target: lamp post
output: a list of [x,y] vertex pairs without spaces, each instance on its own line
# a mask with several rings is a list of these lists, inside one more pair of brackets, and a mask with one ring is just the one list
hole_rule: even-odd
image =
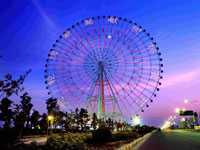
[[[50,127],[53,126],[53,116],[50,116],[50,114],[47,118],[47,135],[48,137],[48,133],[49,125]],[[50,121],[50,126],[49,124]],[[50,131],[52,131],[51,129]]]
[[[198,100],[192,100],[194,101],[190,101],[190,104],[193,112],[194,114],[194,110],[193,103],[198,102]],[[195,116],[193,114],[193,120],[194,124],[196,121],[195,120]],[[186,99],[185,98],[184,103],[188,103],[188,100]],[[197,120],[198,120],[198,119],[197,118]]]

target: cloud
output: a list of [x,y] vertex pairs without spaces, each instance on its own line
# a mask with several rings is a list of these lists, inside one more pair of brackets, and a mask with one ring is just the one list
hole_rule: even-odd
[[33,2],[37,8],[41,15],[45,20],[48,24],[54,27],[56,27],[52,20],[51,20],[49,16],[48,18],[48,16],[43,10],[40,5],[37,1],[38,0],[33,0]]
[[198,80],[196,79],[200,77],[200,68],[196,68],[196,69],[188,71],[178,72],[180,73],[174,73],[166,75],[166,76],[162,83],[162,88],[167,87],[180,85],[184,85],[188,83],[196,82]]

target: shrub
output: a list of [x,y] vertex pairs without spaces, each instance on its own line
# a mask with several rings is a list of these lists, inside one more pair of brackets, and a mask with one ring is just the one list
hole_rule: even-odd
[[109,128],[103,127],[100,128],[93,132],[92,137],[93,135],[93,140],[96,142],[109,142],[107,141],[111,140],[112,136],[112,133]]
[[114,134],[113,133],[113,137],[112,140],[115,141],[126,140],[128,138],[136,138],[137,136],[134,132],[128,131],[125,132],[121,131],[122,132],[118,132]]
[[87,148],[86,142],[85,144],[84,141],[87,138],[83,135],[85,134],[75,133],[68,133],[64,135],[53,135],[49,136],[47,140],[47,144],[46,145],[48,150],[62,150],[60,149],[65,150],[86,150]]
[[36,141],[32,141],[30,147],[31,150],[40,150],[42,149],[38,146]]
[[6,130],[0,129],[0,141],[1,149],[12,149],[15,144],[17,144],[18,141],[17,132],[13,129]]

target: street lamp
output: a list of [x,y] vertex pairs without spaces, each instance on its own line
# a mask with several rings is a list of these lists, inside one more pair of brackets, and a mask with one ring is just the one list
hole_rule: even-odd
[[184,103],[188,103],[188,100],[186,99],[185,98]]
[[141,123],[141,121],[139,117],[135,117],[133,120],[135,125],[137,125]]
[[[49,123],[50,121],[50,128],[52,124],[53,126],[53,116],[50,116],[50,114],[47,118],[47,137],[48,135]],[[51,131],[51,130],[50,129],[50,131]]]
[[179,107],[178,109],[177,107],[175,110],[176,113],[179,113],[180,111]]

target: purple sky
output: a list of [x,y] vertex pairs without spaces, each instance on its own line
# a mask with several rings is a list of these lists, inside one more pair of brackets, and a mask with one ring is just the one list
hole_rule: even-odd
[[[58,1],[40,0],[8,0],[2,2],[0,8],[0,15],[1,19],[0,30],[0,38],[1,44],[0,53],[3,57],[0,61],[0,77],[2,78],[5,74],[9,73],[13,74],[15,78],[24,73],[31,67],[32,71],[25,80],[25,90],[31,95],[34,108],[44,113],[46,109],[45,101],[49,96],[45,87],[44,80],[45,61],[52,45],[59,36],[69,27],[78,21],[95,16],[109,15],[118,16],[132,20],[140,25],[148,31],[157,43],[160,48],[162,55],[164,67],[164,71],[162,85],[153,103],[150,103],[150,107],[145,109],[144,113],[139,113],[143,124],[154,125],[162,125],[170,115],[176,115],[174,111],[175,107],[191,109],[191,105],[183,103],[186,98],[190,102],[197,99],[199,102],[193,103],[195,111],[200,112],[200,49],[200,10],[199,8],[200,2],[196,0],[182,0],[168,1],[152,0],[151,2],[147,0],[133,1],[134,0],[126,1],[108,1],[104,0],[98,1],[86,1],[80,0],[72,1],[56,0]],[[19,98],[12,98],[16,103],[19,102]]]

